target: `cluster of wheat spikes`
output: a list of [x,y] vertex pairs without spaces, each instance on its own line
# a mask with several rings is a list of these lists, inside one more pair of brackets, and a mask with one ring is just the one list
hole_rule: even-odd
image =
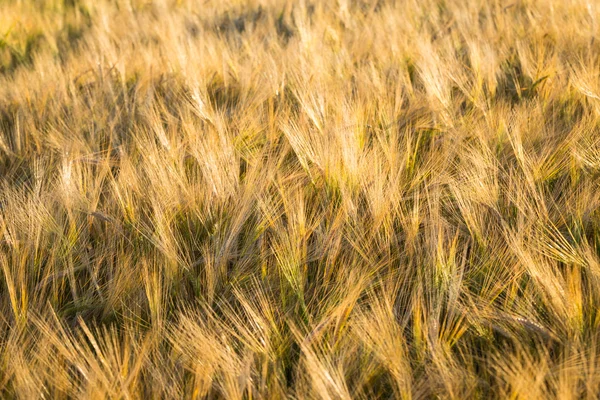
[[451,398],[594,399],[600,390],[600,3],[595,0],[205,0],[0,0],[0,397],[14,398],[199,398],[250,399]]

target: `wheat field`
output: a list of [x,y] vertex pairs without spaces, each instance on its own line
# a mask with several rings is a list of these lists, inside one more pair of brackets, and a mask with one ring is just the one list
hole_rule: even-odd
[[0,0],[0,397],[26,399],[472,399],[596,399],[600,390],[600,4],[597,0],[152,0]]

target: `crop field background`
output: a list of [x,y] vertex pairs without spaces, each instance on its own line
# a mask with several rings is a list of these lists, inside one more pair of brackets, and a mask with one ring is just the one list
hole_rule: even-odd
[[205,0],[0,0],[0,398],[148,399],[193,398],[228,399],[504,399],[596,399],[600,389],[600,8],[598,0]]

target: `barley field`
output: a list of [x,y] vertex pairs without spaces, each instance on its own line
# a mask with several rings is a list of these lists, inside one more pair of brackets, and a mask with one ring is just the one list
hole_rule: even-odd
[[30,399],[597,399],[600,387],[600,4],[596,0],[0,0],[0,398]]

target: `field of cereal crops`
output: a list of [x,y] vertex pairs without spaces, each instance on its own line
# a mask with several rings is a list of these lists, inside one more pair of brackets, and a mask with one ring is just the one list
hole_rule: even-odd
[[596,0],[0,0],[0,398],[381,399],[594,399],[600,390],[600,3]]

